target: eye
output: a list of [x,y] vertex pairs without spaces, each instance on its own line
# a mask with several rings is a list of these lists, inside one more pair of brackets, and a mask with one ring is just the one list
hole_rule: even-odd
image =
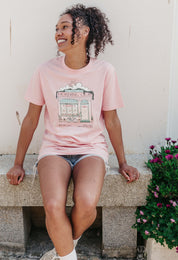
[[67,27],[69,26],[65,25],[61,28],[64,29],[69,28]]

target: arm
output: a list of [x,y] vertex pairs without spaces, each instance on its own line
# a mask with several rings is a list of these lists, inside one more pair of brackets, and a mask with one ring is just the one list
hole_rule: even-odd
[[122,137],[122,133],[120,121],[117,115],[117,111],[116,110],[112,110],[110,111],[103,111],[104,115],[104,118],[107,131],[108,132],[111,143],[114,149],[118,160],[119,166],[119,172],[127,179],[128,183],[138,179],[139,177],[139,173],[137,169],[133,167],[128,165],[125,156],[123,142]]
[[20,183],[23,179],[25,175],[25,172],[23,168],[23,164],[25,156],[25,155],[30,144],[34,133],[38,124],[39,119],[41,112],[42,106],[35,105],[31,103],[30,102],[28,111],[24,119],[22,124],[18,142],[14,164],[14,166],[8,171],[7,176],[8,179],[10,183],[16,185]]

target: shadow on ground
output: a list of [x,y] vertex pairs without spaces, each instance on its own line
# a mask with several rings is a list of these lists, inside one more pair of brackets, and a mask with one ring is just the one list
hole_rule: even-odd
[[[46,229],[33,227],[31,231],[29,239],[27,244],[27,248],[25,253],[15,252],[17,253],[11,252],[0,251],[0,260],[18,260],[16,259],[25,260],[39,260],[42,255],[53,248],[53,245],[47,233]],[[78,257],[78,260],[96,260],[105,259],[107,258],[102,258],[101,253],[101,228],[94,228],[86,231],[83,235],[78,244],[76,249]],[[117,259],[115,258],[108,258],[111,259]]]

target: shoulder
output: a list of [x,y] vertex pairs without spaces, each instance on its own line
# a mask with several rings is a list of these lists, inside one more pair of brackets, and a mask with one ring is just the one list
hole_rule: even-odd
[[37,69],[36,70],[41,73],[45,71],[46,73],[46,70],[51,70],[55,68],[60,66],[61,63],[62,65],[62,57],[55,57],[51,59],[38,65]]
[[96,69],[100,69],[106,72],[115,71],[115,69],[113,65],[109,62],[101,59],[92,58],[93,62],[93,67],[97,68],[96,67],[98,68]]

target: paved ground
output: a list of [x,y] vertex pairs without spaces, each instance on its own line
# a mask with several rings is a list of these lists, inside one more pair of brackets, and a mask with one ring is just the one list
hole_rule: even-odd
[[[45,229],[33,228],[27,245],[27,250],[25,254],[24,253],[20,253],[4,252],[0,251],[0,260],[18,260],[16,259],[25,260],[39,260],[42,255],[47,251],[53,248],[52,242],[50,240],[47,233]],[[101,230],[100,228],[96,228],[94,229],[90,229],[86,232],[85,233],[80,240],[77,246],[77,250],[78,260],[97,260],[106,259],[106,258],[102,258],[101,253]],[[107,258],[109,260],[115,260],[118,258]],[[144,258],[136,258],[139,259],[144,260]],[[120,258],[119,258],[119,260],[125,260]],[[132,260],[136,260],[134,259],[129,259]]]

